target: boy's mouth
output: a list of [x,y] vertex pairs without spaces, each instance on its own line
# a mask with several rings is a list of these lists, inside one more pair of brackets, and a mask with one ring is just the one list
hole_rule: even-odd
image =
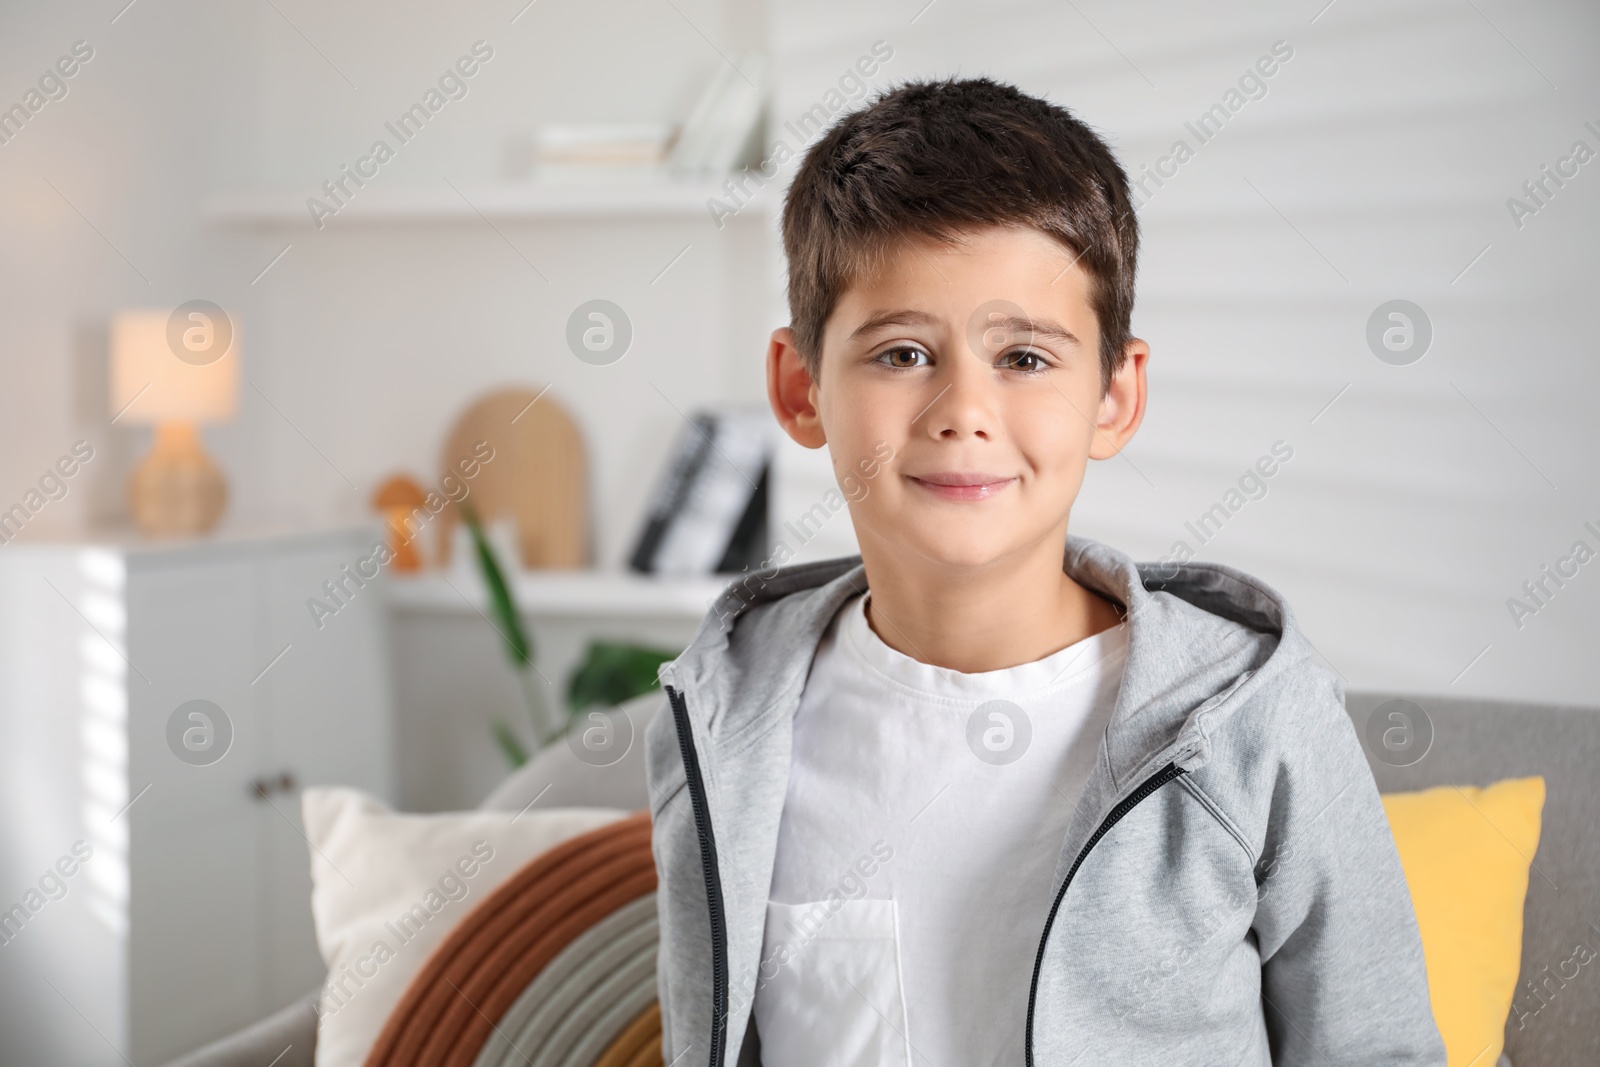
[[943,499],[955,501],[975,501],[989,498],[1015,482],[1017,478],[985,472],[946,472],[931,472],[920,476],[906,475],[910,480],[931,493]]

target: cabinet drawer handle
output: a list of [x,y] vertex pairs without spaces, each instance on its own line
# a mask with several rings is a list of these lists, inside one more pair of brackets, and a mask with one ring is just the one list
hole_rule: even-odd
[[258,799],[267,800],[273,792],[292,793],[297,787],[297,783],[292,773],[286,770],[275,776],[264,776],[254,779],[250,784],[249,789],[251,794]]

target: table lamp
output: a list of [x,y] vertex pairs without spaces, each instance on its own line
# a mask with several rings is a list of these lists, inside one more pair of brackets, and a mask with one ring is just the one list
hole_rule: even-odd
[[224,510],[227,496],[225,477],[203,449],[197,425],[231,420],[237,409],[239,359],[231,318],[220,308],[206,301],[194,301],[173,311],[147,310],[121,312],[112,319],[110,405],[113,421],[155,426],[152,448],[132,473],[129,500],[134,522],[146,536],[196,536],[211,531]]

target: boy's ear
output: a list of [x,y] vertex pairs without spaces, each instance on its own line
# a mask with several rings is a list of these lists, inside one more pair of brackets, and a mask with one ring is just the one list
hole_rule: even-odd
[[767,355],[767,378],[769,401],[777,420],[787,434],[798,443],[807,448],[821,448],[826,442],[818,407],[818,388],[796,345],[791,327],[780,327],[773,332]]
[[1126,343],[1122,365],[1114,375],[1099,406],[1095,433],[1092,438],[1089,455],[1094,459],[1106,459],[1117,455],[1133,436],[1141,424],[1146,404],[1146,367],[1150,352],[1148,343],[1135,337]]

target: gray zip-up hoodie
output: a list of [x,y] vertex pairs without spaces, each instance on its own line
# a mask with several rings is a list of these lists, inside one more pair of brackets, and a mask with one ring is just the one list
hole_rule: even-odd
[[[1377,791],[1334,677],[1314,662],[1283,598],[1245,573],[1216,564],[1139,564],[1099,543],[1071,536],[1065,553],[1065,572],[1125,607],[1129,646],[1119,696],[1060,850],[1036,958],[1015,961],[1032,973],[1024,1046],[1028,1064],[1195,1065],[1335,1064],[1444,1065],[1445,1053],[1431,1013],[1425,969],[1413,907]],[[646,729],[661,937],[658,971],[665,1062],[678,1067],[759,1063],[751,1012],[791,750],[792,723],[819,639],[843,603],[867,586],[858,557],[759,572],[734,583],[713,607],[688,650],[660,671],[669,704]]]

